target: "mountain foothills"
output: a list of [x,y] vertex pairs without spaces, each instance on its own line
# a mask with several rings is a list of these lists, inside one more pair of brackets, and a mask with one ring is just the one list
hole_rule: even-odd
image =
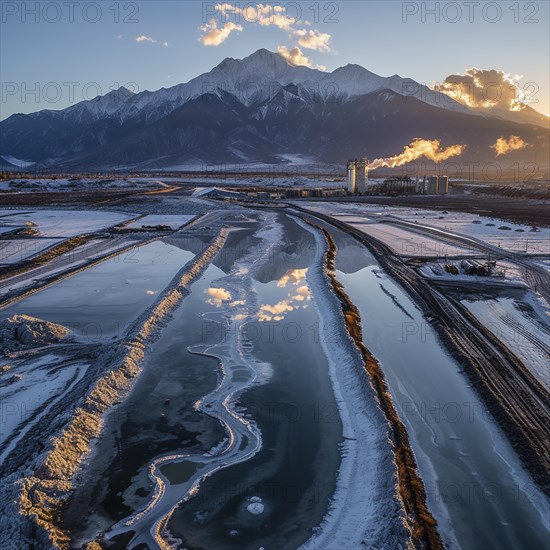
[[83,167],[143,169],[191,167],[204,164],[274,163],[297,158],[307,162],[340,163],[351,157],[383,157],[399,151],[414,138],[437,139],[445,146],[456,143],[466,145],[461,161],[490,162],[497,158],[492,145],[501,137],[518,136],[529,145],[506,156],[509,161],[529,161],[547,165],[549,154],[548,119],[528,106],[519,111],[474,110],[411,79],[398,76],[381,77],[357,65],[346,65],[329,73],[290,64],[278,54],[262,49],[241,60],[227,58],[212,70],[186,83],[165,89],[135,93],[123,88],[61,110],[44,110],[27,115],[15,114],[0,123],[0,152],[4,165],[24,167]]

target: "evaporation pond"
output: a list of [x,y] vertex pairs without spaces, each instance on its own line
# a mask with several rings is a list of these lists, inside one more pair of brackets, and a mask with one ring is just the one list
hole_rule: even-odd
[[75,334],[98,340],[111,339],[120,335],[121,331],[154,301],[181,268],[194,257],[193,253],[159,241],[131,249],[91,268],[62,281],[10,306],[1,312],[0,317],[4,318],[16,314],[26,314],[64,325],[74,330]]

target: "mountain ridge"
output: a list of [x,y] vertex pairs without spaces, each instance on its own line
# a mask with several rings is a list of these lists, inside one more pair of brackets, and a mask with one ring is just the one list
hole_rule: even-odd
[[[128,159],[137,166],[166,161],[185,162],[185,158],[200,159],[205,163],[222,161],[241,162],[272,162],[278,155],[301,153],[320,161],[328,155],[331,161],[344,159],[331,153],[331,141],[333,151],[340,150],[339,143],[346,140],[346,126],[360,143],[359,147],[374,149],[371,155],[391,148],[402,149],[411,130],[406,121],[428,134],[419,136],[477,143],[481,135],[495,142],[495,127],[504,132],[523,132],[525,138],[547,147],[548,137],[534,129],[532,112],[526,128],[503,113],[482,113],[471,109],[410,79],[396,75],[381,77],[356,64],[348,64],[329,72],[291,64],[278,54],[262,49],[242,59],[225,58],[210,71],[181,84],[155,91],[132,92],[124,87],[61,110],[43,110],[29,115],[15,114],[0,123],[1,150],[0,155],[44,166],[90,163],[111,167],[116,161],[112,152],[118,152],[122,164]],[[389,122],[394,137],[378,144],[369,133],[387,134]],[[204,106],[215,106],[218,118],[218,126]],[[444,119],[456,127],[454,131],[447,130],[437,122]],[[430,131],[430,121],[441,130],[439,137]],[[189,103],[204,119],[197,118],[189,108],[181,110]],[[162,155],[162,146],[171,151],[176,143],[180,150]],[[365,127],[364,138],[354,130],[356,126]],[[461,124],[467,119],[472,129],[470,133]],[[418,118],[420,113],[430,118],[426,123]],[[354,107],[359,111],[352,115],[348,111]],[[128,151],[123,147],[132,147],[139,153]],[[154,142],[147,133],[156,136],[158,143]],[[237,132],[229,123],[240,125]],[[138,143],[149,143],[148,148]]]

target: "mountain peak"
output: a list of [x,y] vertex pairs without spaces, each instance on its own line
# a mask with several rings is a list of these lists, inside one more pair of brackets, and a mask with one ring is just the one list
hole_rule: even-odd
[[107,98],[126,99],[132,97],[135,93],[123,86],[121,86],[118,88],[110,91],[103,96],[99,96],[93,99],[103,98]]
[[278,67],[282,68],[290,66],[294,67],[284,59],[279,53],[268,50],[264,48],[261,48],[256,51],[250,55],[242,59],[241,62],[249,64],[250,63],[257,64],[268,65],[272,67]]
[[259,59],[263,61],[275,58],[280,59],[281,58],[280,54],[271,51],[265,48],[260,48],[242,60],[248,60]]
[[272,52],[264,48],[262,48],[241,59],[236,59],[231,57],[227,57],[216,66],[214,70],[228,71],[240,70],[244,67],[252,66],[253,67],[269,67],[281,70],[289,66],[291,66],[278,53]]

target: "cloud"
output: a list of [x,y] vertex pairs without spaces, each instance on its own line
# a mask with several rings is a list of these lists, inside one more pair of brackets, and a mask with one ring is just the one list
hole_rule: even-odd
[[124,38],[124,34],[118,34],[114,36],[116,37],[115,38],[119,39],[119,40]]
[[303,29],[294,31],[294,36],[298,37],[298,44],[305,48],[329,53],[330,49],[329,42],[332,35],[325,33],[315,30],[310,30]]
[[150,37],[146,35],[139,35],[135,37],[135,41],[139,42],[143,42],[156,43],[157,41],[151,37]]
[[415,138],[409,145],[405,146],[403,152],[395,156],[377,159],[368,164],[368,169],[374,169],[382,167],[395,167],[400,166],[424,156],[435,162],[440,162],[446,160],[451,157],[459,155],[464,151],[465,145],[452,145],[442,150],[439,140],[427,140],[419,138]]
[[218,28],[216,21],[212,19],[208,23],[200,27],[204,34],[198,39],[202,44],[208,46],[217,46],[223,43],[230,35],[234,31],[243,31],[243,26],[231,22],[227,22],[220,28]]
[[497,156],[503,155],[511,152],[515,150],[520,150],[526,148],[528,145],[528,143],[518,136],[512,134],[508,140],[507,140],[502,136],[496,140],[495,144],[490,146],[491,148],[495,150]]
[[[224,42],[233,30],[243,31],[243,26],[239,23],[256,24],[262,27],[276,27],[288,33],[289,37],[297,42],[296,46],[289,49],[284,46],[279,46],[279,53],[294,65],[313,67],[312,62],[299,50],[298,46],[320,52],[331,52],[330,43],[331,35],[311,28],[296,28],[298,21],[288,15],[284,6],[258,3],[254,4],[250,3],[241,8],[238,4],[218,3],[213,7],[220,15],[220,22],[224,22],[223,26],[219,28],[214,18],[199,28],[203,33],[199,40],[205,45],[217,46]],[[305,21],[306,26],[311,27],[311,22]],[[318,69],[325,70],[324,66],[317,66]],[[230,17],[234,21],[229,21]]]
[[238,5],[234,5],[227,3],[217,3],[214,9],[219,12],[222,19],[227,20],[231,15],[238,21],[242,20],[248,23],[257,23],[262,26],[275,26],[284,30],[291,30],[291,25],[296,21],[285,14],[285,8],[279,5],[259,4],[247,4],[242,9]]
[[212,287],[207,290],[208,294],[211,298],[207,300],[208,303],[216,307],[220,307],[223,303],[231,300],[232,298],[231,293],[226,290],[222,288],[216,288]]
[[278,46],[278,53],[289,63],[295,66],[305,66],[310,68],[314,67],[312,61],[306,56],[302,52],[299,47],[294,47],[289,50],[286,46]]
[[483,69],[471,68],[466,70],[464,74],[452,74],[446,77],[442,84],[438,84],[433,88],[448,95],[453,99],[467,106],[475,109],[498,108],[511,111],[523,109],[529,101],[517,83],[523,78],[519,75],[514,76],[499,69]]

